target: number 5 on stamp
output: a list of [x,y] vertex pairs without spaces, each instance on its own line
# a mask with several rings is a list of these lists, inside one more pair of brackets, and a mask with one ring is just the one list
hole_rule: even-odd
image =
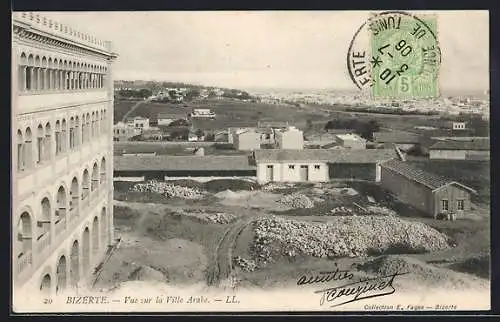
[[411,85],[411,78],[410,78],[406,76],[401,76],[399,79],[399,92],[401,95],[399,96],[403,96],[409,92]]

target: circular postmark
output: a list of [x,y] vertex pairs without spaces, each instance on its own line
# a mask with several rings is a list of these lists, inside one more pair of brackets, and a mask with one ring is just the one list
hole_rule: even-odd
[[359,90],[370,89],[373,97],[408,97],[434,97],[438,95],[439,89],[439,68],[441,61],[441,53],[437,38],[437,21],[434,15],[419,16],[403,11],[386,11],[372,16],[358,28],[350,44],[347,56],[347,65],[350,77]]

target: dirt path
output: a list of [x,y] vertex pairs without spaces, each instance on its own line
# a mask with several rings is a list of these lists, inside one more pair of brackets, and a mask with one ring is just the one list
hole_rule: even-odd
[[[255,216],[255,211],[240,208],[239,211],[245,213],[232,224],[227,225],[226,229],[222,233],[219,239],[213,240],[213,244],[209,247],[209,254],[208,264],[206,270],[206,281],[207,285],[216,287],[223,286],[228,282],[231,277],[232,267],[232,253],[237,239],[241,232],[254,220],[260,216]],[[130,202],[119,201],[115,200],[114,203],[115,206],[125,206],[135,210],[143,212],[151,211],[160,213],[167,209],[173,209],[177,208],[181,209],[184,207],[174,207],[170,205],[152,203]],[[203,207],[207,209],[212,207]]]
[[138,108],[141,104],[150,102],[150,99],[146,99],[148,100],[140,101],[138,102],[129,109],[122,118],[122,120],[121,121],[125,123],[127,118],[134,110]]
[[245,227],[258,217],[249,216],[238,219],[235,223],[231,224],[225,232],[220,240],[216,245],[208,264],[206,276],[208,286],[219,286],[223,284],[231,278],[232,266],[232,253],[236,240]]

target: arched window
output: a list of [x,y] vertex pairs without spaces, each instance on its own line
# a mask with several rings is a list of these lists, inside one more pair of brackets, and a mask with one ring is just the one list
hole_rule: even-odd
[[30,128],[29,127],[26,129],[25,136],[25,145],[24,149],[25,155],[25,162],[26,160],[25,167],[30,169],[33,165],[33,159],[32,154],[33,150],[32,143],[32,133]]
[[28,267],[32,265],[32,245],[33,241],[32,226],[32,220],[31,215],[27,212],[23,212],[20,217],[18,224],[17,239],[21,246],[18,248],[17,259],[18,272],[22,272]]
[[53,90],[53,63],[52,58],[49,57],[48,61],[47,78],[47,89],[49,90]]
[[74,218],[78,217],[79,213],[79,198],[80,200],[79,193],[79,185],[78,180],[75,176],[72,180],[71,184],[70,193],[69,208],[70,216],[70,220],[74,220]]
[[55,218],[55,225],[56,235],[58,235],[63,231],[65,230],[66,226],[66,218],[67,198],[66,191],[64,187],[60,186],[57,193],[56,205]]
[[42,161],[44,157],[44,130],[41,124],[39,124],[37,129],[37,133],[36,150],[37,151],[36,155],[36,159],[35,161],[37,164],[42,162]]
[[103,113],[103,124],[102,122],[103,133],[106,133],[108,124],[106,123],[108,123],[107,118],[107,112],[105,108],[102,113]]
[[103,156],[101,163],[100,170],[100,184],[102,185],[106,183],[106,160]]
[[[81,143],[81,134],[79,130],[80,125],[81,126],[79,117],[77,116],[76,115],[75,122],[75,127],[74,138],[74,142],[75,146],[79,146]],[[83,124],[83,120],[82,118],[82,122]]]
[[24,141],[22,132],[19,129],[17,132],[17,167],[18,171],[23,171],[25,168],[25,162]]
[[96,254],[98,253],[99,249],[99,219],[96,215],[96,217],[94,217],[92,228],[92,245],[93,253]]
[[91,192],[95,192],[97,190],[99,183],[99,171],[98,166],[96,161],[93,165],[92,174],[91,188]]
[[66,257],[63,254],[59,259],[56,270],[57,278],[56,293],[65,289],[67,285],[66,269],[67,269]]
[[18,70],[18,85],[19,91],[23,92],[26,91],[26,78],[27,62],[27,58],[25,53],[21,53],[19,61]]
[[62,153],[62,141],[61,124],[59,120],[57,120],[55,126],[55,138],[56,150],[55,152],[56,156]]
[[38,233],[37,241],[38,247],[38,251],[41,252],[50,245],[50,237],[51,215],[51,207],[50,202],[48,198],[43,198],[41,202],[41,218],[37,221]]
[[44,149],[44,160],[49,160],[51,159],[52,151],[52,145],[51,128],[50,123],[47,123],[45,127]]
[[56,59],[54,59],[54,63],[53,78],[53,89],[55,90],[59,90],[60,80],[59,81],[60,71],[60,67],[59,65],[60,63],[61,62]]
[[70,257],[70,282],[72,287],[76,287],[78,282],[79,282],[80,277],[79,262],[80,262],[79,255],[79,244],[77,240],[76,239],[73,243],[71,250]]
[[67,150],[67,142],[68,138],[67,133],[67,123],[65,119],[62,120],[61,129],[61,150],[62,152],[66,152]]
[[86,134],[86,118],[84,113],[82,116],[81,132],[82,144],[86,143],[87,139]]
[[84,207],[88,206],[89,202],[89,197],[90,181],[90,177],[89,172],[86,168],[83,173],[82,180],[82,191],[81,196],[82,202]]
[[47,90],[48,85],[47,78],[47,61],[46,57],[42,57],[42,62],[41,60],[42,65],[40,71],[40,90]]
[[36,56],[34,60],[33,76],[33,89],[37,91],[41,89],[40,83],[41,85],[40,69],[40,60],[39,56]]
[[70,88],[71,90],[75,89],[75,72],[71,71],[70,74]]
[[70,72],[69,71],[65,71],[64,74],[65,81],[66,85],[66,90],[70,90],[71,88]]
[[51,278],[49,274],[47,274],[43,276],[40,286],[40,291],[42,294],[49,295],[51,291]]
[[75,134],[76,122],[74,118],[72,116],[70,119],[69,137],[70,141],[69,146],[70,144],[70,149],[74,149],[75,145]]
[[82,240],[82,267],[84,272],[88,271],[90,266],[90,255],[91,257],[90,251],[91,253],[90,244],[90,232],[88,227],[86,227],[83,233]]

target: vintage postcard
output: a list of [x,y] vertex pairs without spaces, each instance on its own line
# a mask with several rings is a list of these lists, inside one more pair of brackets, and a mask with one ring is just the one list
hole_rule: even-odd
[[70,312],[231,312],[310,311],[393,312],[490,310],[490,251],[489,16],[487,11],[366,11],[12,12],[12,262],[12,309],[15,313]]

